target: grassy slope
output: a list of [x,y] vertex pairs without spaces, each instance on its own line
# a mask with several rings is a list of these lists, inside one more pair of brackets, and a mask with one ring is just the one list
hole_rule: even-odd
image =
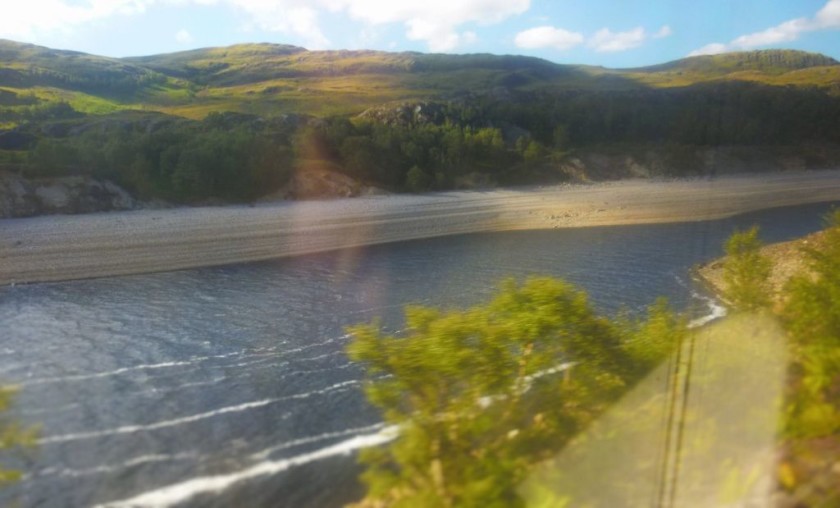
[[169,77],[142,66],[135,65],[127,61],[68,51],[55,50],[33,45],[0,40],[0,88],[33,96],[42,101],[48,102],[59,99],[68,102],[80,111],[100,112],[104,110],[112,111],[175,94],[187,88],[188,83]]
[[168,75],[192,79],[206,87],[194,103],[172,108],[168,112],[195,117],[215,108],[226,107],[242,111],[263,111],[273,104],[289,111],[316,114],[352,114],[385,102],[451,97],[466,93],[488,91],[499,87],[524,90],[621,90],[657,87],[676,87],[721,80],[742,80],[778,86],[836,86],[840,77],[840,65],[830,58],[796,51],[767,51],[692,58],[644,69],[614,70],[588,66],[561,65],[530,57],[485,55],[445,55],[364,51],[335,51],[311,52],[286,46],[244,45],[133,59]]
[[65,101],[78,111],[91,114],[113,113],[123,110],[151,110],[199,120],[214,111],[236,111],[250,113],[304,113],[319,116],[359,113],[367,108],[390,102],[444,98],[500,88],[526,90],[616,90],[686,86],[698,83],[731,80],[751,81],[778,86],[822,87],[840,93],[840,65],[829,57],[794,51],[764,51],[689,58],[648,68],[616,70],[585,66],[561,65],[531,57],[486,55],[449,55],[363,51],[310,51],[289,45],[249,44],[124,59],[114,59],[0,40],[0,90],[14,94],[27,104],[1,105],[7,111],[18,111],[36,104]]

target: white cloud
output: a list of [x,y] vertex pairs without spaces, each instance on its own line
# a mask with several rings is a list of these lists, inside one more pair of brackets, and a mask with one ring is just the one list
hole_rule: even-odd
[[673,31],[669,25],[664,25],[660,28],[661,29],[651,36],[654,37],[652,38],[658,39],[667,37],[673,34]]
[[[614,32],[607,28],[602,28],[589,37],[586,45],[598,52],[615,52],[624,51],[638,47],[650,39],[659,39],[671,36],[673,32],[669,25],[663,25],[656,33],[649,34],[642,26],[623,32]],[[533,49],[550,47],[559,50],[566,50],[584,43],[585,38],[581,33],[569,31],[551,26],[540,26],[517,33],[514,41],[517,46],[521,48]]]
[[714,55],[726,52],[728,50],[726,44],[716,43],[711,43],[689,53],[688,56]]
[[728,51],[748,50],[760,47],[776,45],[797,40],[805,33],[821,30],[840,28],[840,0],[829,0],[816,14],[813,18],[796,18],[758,32],[740,36],[727,43],[711,43],[688,54],[694,56],[709,54],[716,54]]
[[548,48],[552,48],[558,50],[566,50],[581,44],[584,40],[583,34],[569,31],[551,26],[539,26],[518,33],[515,37],[514,41],[517,47],[529,49]]
[[[303,39],[305,45],[311,49],[321,49],[330,46],[330,41],[320,28],[319,17],[320,12],[317,6],[317,2],[302,0],[218,0],[246,14],[249,20],[250,25],[264,31],[295,35]],[[185,0],[197,3],[209,3],[216,0]]]
[[802,33],[814,29],[811,21],[806,18],[798,18],[767,29],[763,31],[741,36],[733,40],[730,44],[731,47],[741,49],[749,49],[762,46],[767,46],[797,40]]
[[490,24],[499,22],[513,15],[524,13],[530,8],[530,0],[403,0],[399,1],[387,0],[319,0],[334,11],[345,10],[354,18],[376,24],[398,22],[408,23],[415,20],[434,21],[438,24],[446,24],[454,26],[469,22],[476,22]]
[[[474,31],[460,31],[463,25],[473,23],[487,25],[497,23],[512,16],[526,12],[530,7],[530,0],[299,0],[201,0],[223,2],[248,14],[253,24],[264,30],[295,34],[306,39],[308,48],[328,47],[329,41],[320,28],[319,15],[325,11],[345,14],[354,20],[362,22],[372,27],[391,24],[403,24],[407,39],[425,42],[431,51],[451,51],[461,46],[473,43],[477,38]],[[196,2],[200,0],[180,0]]]
[[598,52],[614,52],[625,51],[639,46],[647,39],[647,35],[645,31],[642,27],[638,27],[631,30],[623,32],[613,32],[607,28],[603,28],[597,31],[589,40],[588,45]]
[[11,2],[3,6],[0,18],[0,37],[23,38],[39,34],[58,31],[67,31],[78,25],[110,17],[116,15],[126,15],[142,12],[155,0],[88,0],[80,2],[71,2],[67,0],[29,0],[21,2]]
[[840,28],[840,0],[830,0],[817,14],[815,17],[815,24],[820,28]]
[[185,29],[180,29],[175,35],[175,40],[180,44],[185,44],[183,45],[190,44],[194,40],[190,32]]
[[466,31],[461,34],[462,38],[463,45],[470,45],[474,44],[478,41],[478,37],[476,33],[472,31]]
[[432,51],[450,51],[475,39],[470,33],[458,31],[461,26],[471,23],[487,25],[498,23],[510,17],[526,12],[530,7],[530,0],[399,0],[318,0],[323,5],[334,12],[345,12],[353,19],[373,25],[400,23],[406,27],[406,37],[411,40],[424,41]]
[[3,7],[3,14],[0,18],[0,35],[12,38],[69,29],[86,23],[120,14],[124,15],[140,13],[152,5],[193,5],[213,6],[226,5],[244,14],[252,28],[294,35],[303,39],[309,48],[327,47],[331,43],[322,30],[319,17],[325,12],[343,13],[352,19],[373,26],[392,24],[403,24],[407,39],[425,42],[432,51],[449,51],[476,40],[475,32],[462,29],[468,24],[491,25],[527,11],[532,0],[258,0],[27,0]]

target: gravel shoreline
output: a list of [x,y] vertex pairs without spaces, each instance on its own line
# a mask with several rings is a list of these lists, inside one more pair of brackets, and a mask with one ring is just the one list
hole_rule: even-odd
[[727,176],[712,179],[660,180],[630,180],[588,185],[573,185],[412,195],[375,196],[325,201],[285,202],[246,206],[188,208],[104,213],[0,220],[0,285],[146,273],[245,262],[382,243],[475,232],[694,221],[714,219],[766,208],[840,200],[840,170]]

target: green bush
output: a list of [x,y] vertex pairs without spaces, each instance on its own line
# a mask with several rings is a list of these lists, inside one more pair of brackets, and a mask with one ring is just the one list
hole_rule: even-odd
[[382,410],[386,422],[400,427],[399,437],[388,446],[363,450],[361,460],[368,467],[362,478],[369,488],[365,506],[505,506],[520,506],[515,488],[536,464],[552,455],[675,346],[684,334],[683,322],[672,315],[663,301],[651,308],[651,319],[631,325],[629,320],[610,320],[595,313],[585,294],[565,282],[548,278],[532,278],[520,285],[508,280],[489,304],[460,311],[446,312],[424,307],[407,307],[405,313],[407,329],[403,337],[384,336],[377,323],[349,328],[353,338],[348,350],[350,358],[367,366],[365,391],[369,401]]
[[762,244],[758,237],[758,228],[754,227],[747,231],[737,231],[726,241],[725,250],[727,256],[724,266],[724,281],[726,285],[725,297],[734,309],[741,311],[753,311],[769,305],[771,301],[771,293],[768,281],[772,266],[770,260],[760,254]]
[[[37,434],[36,429],[23,427],[20,423],[8,417],[8,412],[14,400],[16,389],[8,387],[0,387],[0,452],[3,458],[8,457],[10,453],[16,453],[34,446]],[[0,487],[19,481],[22,475],[20,471],[9,469],[0,464]]]
[[792,351],[795,363],[794,376],[789,411],[788,432],[793,435],[811,437],[830,435],[840,431],[840,358],[840,211],[835,211],[828,219],[828,227],[824,233],[822,247],[805,249],[810,273],[793,277],[786,288],[787,299],[783,312],[783,317],[792,341]]

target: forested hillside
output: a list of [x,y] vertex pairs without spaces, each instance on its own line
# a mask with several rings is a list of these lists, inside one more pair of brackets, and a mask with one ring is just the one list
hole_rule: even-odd
[[760,51],[689,58],[648,68],[619,70],[558,64],[530,57],[485,55],[445,55],[364,51],[311,51],[288,45],[252,44],[133,58],[114,59],[0,40],[0,167],[30,177],[87,175],[114,180],[142,198],[159,198],[174,202],[247,201],[277,191],[292,177],[315,168],[342,173],[363,183],[395,191],[418,191],[480,185],[514,184],[625,176],[626,170],[590,172],[585,161],[597,154],[625,157],[626,166],[641,165],[645,174],[696,174],[710,171],[708,149],[730,147],[784,154],[795,168],[840,164],[840,64],[829,57],[795,51]]

